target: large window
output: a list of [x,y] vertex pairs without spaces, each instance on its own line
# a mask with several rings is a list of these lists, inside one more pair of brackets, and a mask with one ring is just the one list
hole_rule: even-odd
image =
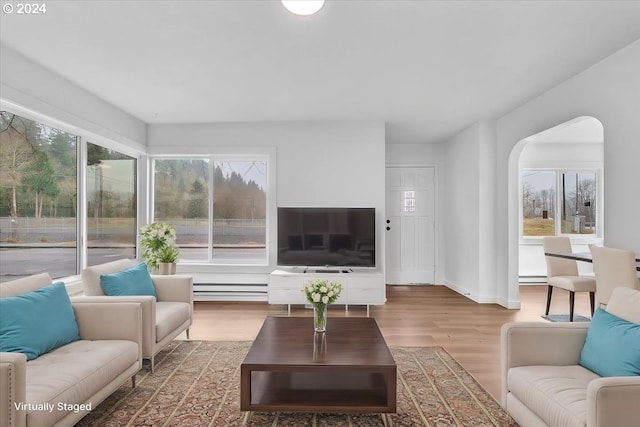
[[267,259],[266,242],[266,224],[267,196],[266,192],[267,160],[256,158],[208,157],[204,158],[154,159],[154,176],[154,220],[170,223],[176,229],[177,243],[181,248],[181,261],[207,262],[219,264],[265,264]]
[[2,110],[0,114],[0,248],[2,259],[0,266],[0,281],[12,280],[18,277],[47,271],[53,278],[76,274],[77,260],[77,162],[77,151],[78,137],[54,128]]
[[598,175],[597,171],[524,170],[522,177],[522,200],[523,236],[550,236],[563,234],[582,235],[596,235],[598,193],[597,189]]
[[137,166],[135,158],[95,144],[87,143],[87,198],[87,265],[95,265],[121,258],[135,258],[136,238],[136,207],[137,203],[136,184]]

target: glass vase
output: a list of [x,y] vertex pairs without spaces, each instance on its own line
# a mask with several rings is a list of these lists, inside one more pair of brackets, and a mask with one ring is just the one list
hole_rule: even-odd
[[327,304],[313,304],[314,316],[314,330],[317,332],[322,332],[326,331],[327,319]]

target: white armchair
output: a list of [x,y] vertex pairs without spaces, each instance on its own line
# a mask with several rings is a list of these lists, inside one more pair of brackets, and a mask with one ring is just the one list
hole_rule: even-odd
[[152,280],[157,296],[157,300],[152,296],[105,296],[100,283],[100,275],[115,273],[135,266],[137,262],[127,259],[123,259],[107,263],[89,267],[83,270],[81,274],[85,296],[73,298],[89,302],[120,301],[134,301],[142,304],[142,355],[144,359],[150,360],[152,373],[154,369],[154,358],[157,353],[182,332],[186,331],[187,338],[189,338],[189,328],[192,324],[193,314],[193,280],[191,276],[183,275],[151,275]]
[[[504,325],[501,332],[502,386],[502,405],[522,427],[532,426],[539,427],[545,426],[628,427],[638,426],[640,418],[640,376],[602,377],[580,365],[579,361],[590,323],[574,323],[512,322]],[[640,291],[624,288],[616,288],[606,309],[609,313],[633,323],[640,323]]]

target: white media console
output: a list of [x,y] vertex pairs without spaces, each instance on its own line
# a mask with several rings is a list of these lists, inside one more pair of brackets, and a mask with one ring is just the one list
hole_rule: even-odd
[[344,287],[339,299],[333,304],[344,304],[347,311],[349,305],[367,305],[367,315],[369,315],[369,305],[385,304],[386,298],[384,275],[379,271],[353,270],[346,268],[309,269],[301,268],[284,268],[275,270],[270,274],[268,288],[268,304],[286,304],[290,313],[290,304],[308,304],[302,289],[305,284],[316,279],[323,279],[333,282],[339,283]]

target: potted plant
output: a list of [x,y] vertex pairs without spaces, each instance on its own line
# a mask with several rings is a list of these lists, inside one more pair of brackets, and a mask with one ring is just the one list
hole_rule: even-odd
[[168,224],[160,222],[153,222],[141,228],[139,232],[139,244],[142,251],[141,258],[145,260],[149,269],[158,269],[160,262],[160,256],[166,248],[173,248],[164,259],[172,259],[175,264],[179,255],[179,250],[175,246],[176,234],[174,229]]
[[175,246],[165,246],[159,253],[158,258],[159,270],[159,274],[175,274],[176,264],[180,254],[179,249]]

